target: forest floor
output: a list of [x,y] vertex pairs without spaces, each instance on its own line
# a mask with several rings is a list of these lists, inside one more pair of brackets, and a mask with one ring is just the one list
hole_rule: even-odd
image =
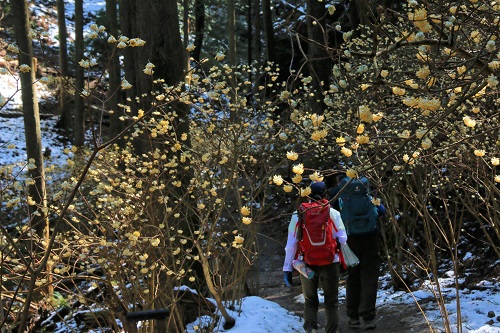
[[[254,277],[253,281],[258,281],[258,285],[253,286],[256,293],[258,291],[258,296],[277,303],[282,307],[301,318],[303,315],[303,303],[296,300],[301,294],[300,281],[298,275],[294,273],[293,279],[294,285],[292,288],[284,287],[282,269],[285,251],[284,250],[285,245],[284,241],[260,235],[258,238],[259,258],[261,258],[256,265],[256,271],[259,274]],[[426,333],[431,331],[423,315],[416,304],[379,304],[377,307],[376,329],[369,332],[386,333]],[[345,298],[342,294],[339,298],[339,333],[347,333],[362,332],[365,330],[359,329],[354,330],[348,328],[345,304]],[[324,333],[325,317],[322,305],[321,303],[318,315],[319,323],[319,333]],[[345,285],[346,273],[342,273],[340,281],[341,288]]]

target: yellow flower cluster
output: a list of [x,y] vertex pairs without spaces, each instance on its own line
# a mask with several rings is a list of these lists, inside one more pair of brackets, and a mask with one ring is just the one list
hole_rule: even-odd
[[[425,111],[435,111],[439,109],[440,107],[440,101],[437,99],[432,99],[421,97],[416,98],[410,97],[412,98],[407,98],[403,100],[403,103],[408,106],[413,108],[417,108],[421,109]],[[424,115],[428,115],[428,113],[424,113]]]
[[472,120],[469,116],[464,116],[463,119],[464,123],[467,127],[471,127],[472,128],[476,126],[476,122],[473,118]]
[[300,196],[302,197],[306,197],[310,195],[311,193],[311,187],[308,187],[300,189]]
[[425,33],[431,31],[431,26],[427,20],[427,13],[426,9],[422,8],[416,10],[412,13],[408,13],[408,17],[420,31]]
[[478,157],[482,157],[486,154],[485,150],[481,149],[475,149],[474,151],[474,155]]
[[325,129],[321,130],[314,131],[311,135],[311,139],[315,141],[318,141],[326,137],[327,137],[328,133],[329,132]]
[[321,175],[318,171],[315,171],[314,173],[309,176],[309,179],[316,182],[320,182],[323,181],[324,177],[322,176]]
[[310,117],[310,118],[312,122],[313,126],[318,127],[320,126],[324,119],[324,116],[322,115],[312,114]]
[[291,152],[287,152],[286,156],[288,160],[294,161],[298,159],[298,154],[296,152],[290,151]]
[[292,170],[295,174],[299,175],[302,175],[304,171],[304,167],[302,163],[298,164],[297,164],[293,166]]
[[406,95],[404,94],[406,93],[405,89],[403,89],[399,87],[395,86],[397,87],[393,87],[392,90],[393,94],[400,96]]
[[373,119],[373,116],[371,111],[369,107],[365,105],[361,105],[358,109],[359,115],[360,120],[367,123],[371,123]]
[[356,142],[359,144],[365,144],[369,143],[370,140],[369,136],[365,135],[360,135],[356,137]]
[[351,157],[353,153],[352,150],[346,147],[342,147],[341,150],[342,153],[347,157]]

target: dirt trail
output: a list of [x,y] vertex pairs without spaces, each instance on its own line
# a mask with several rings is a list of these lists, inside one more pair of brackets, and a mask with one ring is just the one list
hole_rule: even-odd
[[[272,239],[264,237],[259,237],[258,243],[260,251],[259,260],[256,266],[256,274],[251,280],[254,285],[250,287],[261,297],[277,303],[284,308],[302,318],[303,312],[303,304],[296,301],[296,297],[302,294],[298,275],[294,275],[294,287],[290,288],[284,287],[282,280],[283,277],[282,268],[284,257],[284,245]],[[376,329],[366,332],[386,333],[428,333],[430,330],[421,313],[416,305],[403,304],[395,306],[393,305],[382,304],[377,306]],[[347,319],[345,313],[345,297],[340,297],[339,317],[340,321],[339,325],[340,333],[359,333],[365,331],[359,329],[353,330],[347,328]],[[319,319],[320,333],[324,332],[325,317],[322,307],[320,303]],[[345,274],[341,276],[341,286],[345,283]]]

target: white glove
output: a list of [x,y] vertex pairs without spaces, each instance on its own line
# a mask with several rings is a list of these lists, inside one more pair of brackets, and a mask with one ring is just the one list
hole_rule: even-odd
[[348,238],[345,230],[339,229],[336,234],[337,239],[340,244],[346,244]]

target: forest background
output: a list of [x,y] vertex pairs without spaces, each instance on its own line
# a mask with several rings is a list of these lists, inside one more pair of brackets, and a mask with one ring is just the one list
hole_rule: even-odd
[[[1,97],[1,109],[17,94],[22,93],[22,112],[25,124],[27,160],[23,164],[1,165],[2,271],[2,328],[22,332],[28,327],[35,329],[45,314],[70,301],[82,307],[107,309],[100,323],[118,330],[116,318],[128,333],[139,330],[126,316],[129,311],[170,308],[169,331],[183,331],[188,310],[179,287],[186,286],[198,291],[196,302],[199,315],[211,309],[202,296],[213,298],[228,328],[235,322],[226,309],[228,300],[234,302],[257,289],[249,276],[258,256],[256,238],[262,230],[285,230],[292,210],[309,192],[309,182],[323,179],[330,184],[339,172],[369,175],[377,197],[388,207],[388,222],[382,230],[383,250],[394,288],[409,290],[426,279],[432,282],[446,331],[452,331],[439,281],[443,266],[454,273],[456,290],[487,278],[497,281],[500,249],[499,163],[499,2],[467,1],[450,2],[388,1],[226,1],[106,1],[105,10],[94,17],[84,17],[83,1],[74,1],[74,26],[67,23],[64,1],[48,2],[13,0],[2,4],[2,74],[19,78],[15,94]],[[50,164],[50,151],[41,149],[40,110],[57,114],[61,133],[73,144],[66,165]],[[37,100],[37,87],[41,82],[57,92],[56,99]],[[57,9],[57,18],[34,16],[33,4]],[[58,24],[57,35],[47,31],[52,19]],[[160,330],[153,322],[138,331]],[[476,260],[462,260],[471,250]],[[459,314],[456,327],[462,330]]]

